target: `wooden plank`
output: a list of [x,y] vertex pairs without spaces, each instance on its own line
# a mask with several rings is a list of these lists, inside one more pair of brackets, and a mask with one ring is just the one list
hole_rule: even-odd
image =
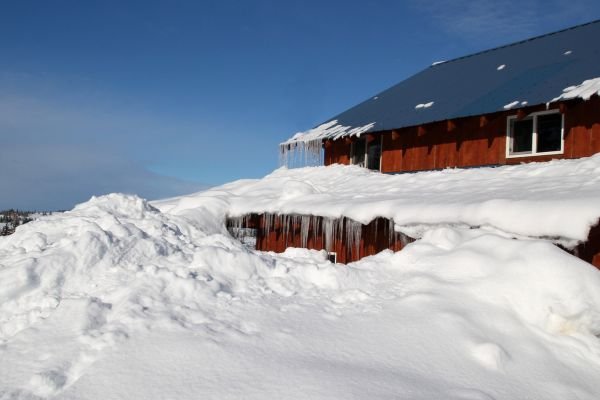
[[[541,161],[551,158],[572,158],[588,156],[600,152],[600,98],[594,96],[588,101],[571,101],[551,106],[564,112],[565,124],[564,136],[565,140],[564,155],[542,156],[534,156],[530,158],[506,158],[506,125],[507,117],[517,114],[521,119],[533,112],[546,110],[545,105],[541,105],[471,117],[450,120],[371,134],[368,138],[383,135],[382,160],[382,172],[418,171],[437,168],[508,164],[532,161]],[[349,164],[350,147],[348,139],[334,141],[331,146],[325,145],[325,165],[335,163]]]

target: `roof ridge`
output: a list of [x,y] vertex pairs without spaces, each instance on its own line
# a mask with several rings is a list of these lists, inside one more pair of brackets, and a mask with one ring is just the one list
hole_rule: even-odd
[[432,68],[449,63],[483,54],[501,49],[518,45],[524,43],[536,40],[568,31],[580,28],[591,24],[600,23],[600,19],[596,19],[591,21],[573,26],[556,31],[543,34],[535,36],[529,38],[514,42],[488,49],[480,51],[470,54],[454,58],[446,61],[434,63],[427,68]]

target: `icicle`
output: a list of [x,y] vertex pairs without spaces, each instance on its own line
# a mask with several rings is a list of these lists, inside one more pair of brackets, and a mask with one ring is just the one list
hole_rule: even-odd
[[272,225],[273,225],[273,220],[274,214],[268,213],[264,213],[263,215],[264,227],[265,235],[267,242],[268,243],[269,243],[269,239]]
[[333,243],[334,221],[330,218],[326,218],[324,221],[325,246],[326,251],[331,251],[333,248]]
[[285,166],[288,168],[322,165],[323,163],[322,139],[318,139],[280,144],[279,159],[280,166]]
[[346,238],[347,246],[350,250],[354,248],[357,253],[360,249],[360,244],[362,233],[362,224],[351,219],[347,219],[346,224]]
[[339,219],[338,218],[337,236],[338,240],[343,240],[345,231],[344,232],[345,222],[346,218],[344,217]]
[[312,165],[320,165],[323,161],[323,155],[322,146],[323,140],[329,139],[336,140],[345,137],[359,136],[364,132],[371,130],[375,126],[375,122],[356,127],[339,125],[337,120],[331,120],[317,127],[304,132],[299,132],[287,141],[280,144],[280,165],[284,165],[288,167]]
[[306,248],[308,247],[308,237],[310,229],[310,226],[311,216],[302,216],[301,219],[301,229],[300,227],[301,235],[301,247]]
[[318,231],[320,230],[319,221],[320,223],[320,217],[314,216],[312,216],[313,239],[313,242],[316,243],[318,235],[322,235],[322,232]]
[[283,224],[284,243],[286,248],[287,248],[289,240],[290,230],[290,219],[288,214],[287,214],[279,216],[282,224]]
[[374,230],[375,228],[374,235],[374,239],[376,243],[378,239],[378,226],[379,218],[375,218],[374,223]]

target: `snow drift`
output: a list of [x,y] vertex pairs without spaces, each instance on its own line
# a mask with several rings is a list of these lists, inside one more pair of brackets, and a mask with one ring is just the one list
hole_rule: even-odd
[[423,231],[434,226],[467,226],[491,229],[513,236],[549,238],[568,246],[587,239],[589,229],[600,220],[600,154],[589,158],[574,160],[557,160],[545,163],[536,163],[492,168],[458,169],[388,175],[353,166],[338,165],[292,169],[281,168],[261,180],[242,180],[194,195],[156,203],[161,209],[179,212],[198,207],[212,208],[219,218],[257,213],[314,215],[333,218],[347,217],[365,224],[378,217],[393,219],[397,228],[410,236],[419,237]]
[[[151,204],[135,196],[116,194],[94,198],[68,212],[50,216],[19,227],[14,235],[0,238],[0,399],[209,398],[289,398],[544,399],[567,398],[596,399],[600,393],[600,272],[544,240],[514,240],[487,230],[437,226],[440,221],[423,217],[449,212],[445,222],[466,222],[461,218],[474,218],[477,223],[503,227],[512,232],[581,237],[594,216],[600,158],[586,160],[473,171],[449,171],[386,177],[349,167],[279,170],[262,180],[238,181],[206,192]],[[279,254],[250,251],[228,235],[223,224],[225,215],[265,209],[284,212],[308,210],[335,214],[350,213],[358,220],[369,219],[369,191],[355,181],[385,189],[375,208],[387,213],[421,199],[411,210],[418,217],[410,219],[408,210],[394,212],[396,223],[432,223],[419,240],[398,253],[386,251],[347,266],[330,264],[323,252],[295,249]],[[489,210],[503,206],[504,219],[494,219]],[[515,208],[531,213],[517,221]],[[529,188],[519,196],[506,188]],[[569,220],[559,204],[573,211]],[[556,214],[541,220],[543,211]]]

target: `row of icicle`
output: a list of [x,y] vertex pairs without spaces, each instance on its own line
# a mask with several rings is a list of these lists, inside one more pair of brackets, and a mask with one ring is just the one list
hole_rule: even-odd
[[[358,252],[360,248],[362,233],[364,225],[349,218],[330,218],[310,215],[280,214],[265,213],[261,215],[262,221],[260,228],[264,229],[265,240],[269,241],[269,234],[280,226],[286,241],[286,247],[292,244],[291,236],[295,233],[289,230],[293,227],[300,227],[300,247],[308,248],[309,237],[312,231],[313,242],[322,234],[325,240],[325,249],[333,252],[335,243],[340,240],[344,241],[349,249],[353,249]],[[236,237],[241,233],[246,233],[245,228],[251,225],[252,219],[257,216],[246,215],[239,217],[229,217],[226,222],[230,232]],[[387,219],[388,239],[391,247],[395,239],[394,230],[394,223],[392,219]],[[375,232],[378,231],[379,219],[375,219]]]
[[303,141],[279,145],[279,164],[288,168],[291,168],[307,166],[318,166],[323,164],[322,139],[315,139],[317,140]]

